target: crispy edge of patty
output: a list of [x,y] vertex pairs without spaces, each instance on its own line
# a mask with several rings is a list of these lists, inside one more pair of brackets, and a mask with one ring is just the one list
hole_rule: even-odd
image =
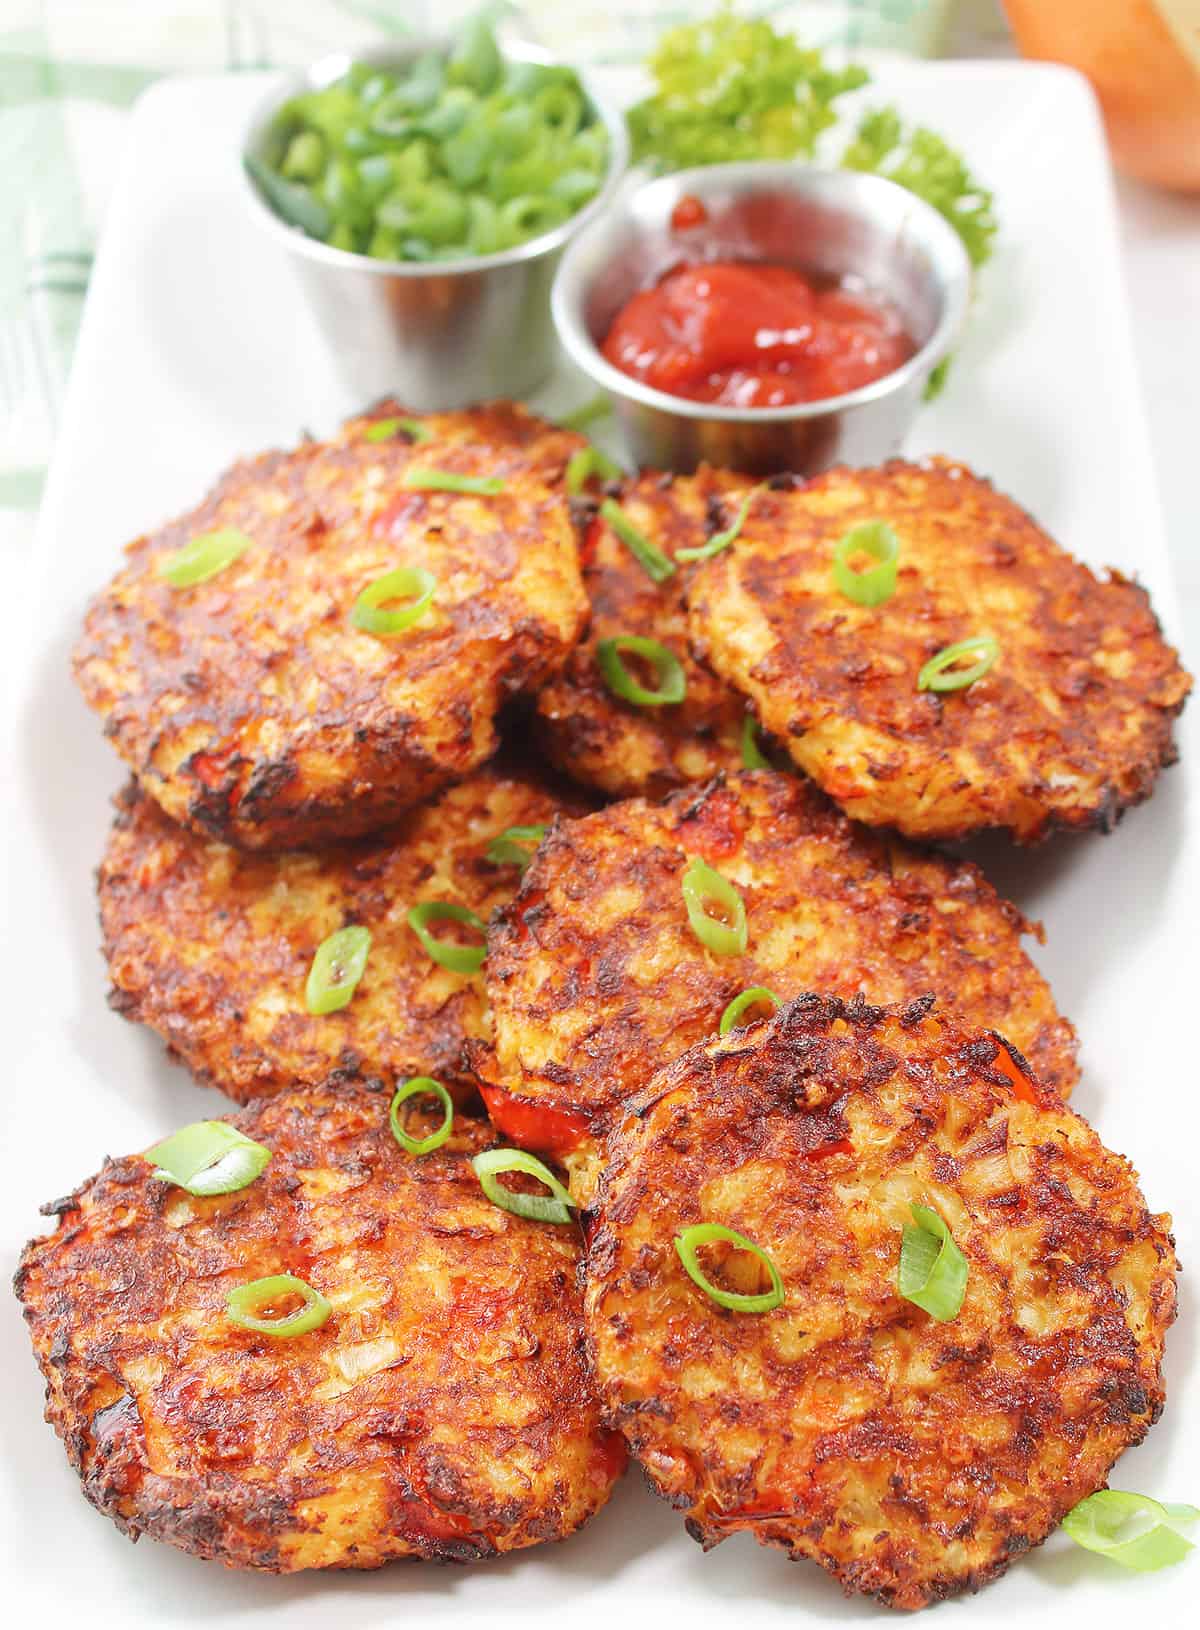
[[[633,799],[557,827],[549,834],[515,896],[492,920],[485,971],[492,1014],[492,1043],[469,1049],[492,1119],[516,1140],[566,1156],[601,1137],[606,1120],[663,1062],[714,1031],[728,1002],[745,988],[762,985],[785,999],[816,988],[878,1000],[908,1000],[931,990],[951,990],[972,1020],[1004,1028],[1053,1088],[1068,1094],[1077,1078],[1074,1029],[1057,1011],[1046,982],[1020,946],[1021,934],[1040,931],[997,894],[978,868],[853,825],[812,786],[789,775],[744,771],[674,795],[658,807]],[[740,889],[748,914],[746,956],[715,956],[702,946],[689,925],[681,884],[692,857],[703,859]],[[591,1169],[593,1150],[583,1149],[578,1164]]]
[[[485,1199],[468,1159],[495,1140],[487,1123],[458,1118],[450,1143],[418,1160],[402,1152],[391,1135],[385,1094],[343,1085],[264,1100],[231,1120],[274,1152],[264,1175],[239,1193],[199,1200],[156,1178],[141,1155],[107,1162],[98,1175],[42,1210],[58,1218],[57,1232],[27,1245],[14,1284],[47,1385],[47,1418],[62,1439],[88,1499],[133,1539],[145,1534],[224,1565],[282,1572],[309,1567],[374,1567],[400,1556],[465,1562],[569,1535],[604,1504],[624,1463],[623,1446],[602,1427],[585,1355],[577,1274],[578,1231],[518,1219]],[[233,1285],[280,1271],[298,1274],[328,1296],[334,1312],[320,1329],[284,1340],[238,1328],[224,1318],[224,1296]],[[438,1121],[418,1111],[409,1131],[422,1136]]]
[[[602,1399],[656,1488],[687,1516],[688,1531],[707,1548],[739,1530],[827,1568],[845,1588],[908,1609],[982,1586],[1049,1532],[1077,1502],[1103,1485],[1118,1454],[1142,1438],[1163,1409],[1162,1348],[1175,1311],[1175,1257],[1169,1217],[1149,1214],[1128,1161],[1106,1149],[1089,1125],[1039,1084],[1007,1043],[923,1002],[888,1008],[809,995],[753,1029],[699,1045],[663,1069],[633,1102],[614,1137],[590,1223],[585,1311]],[[786,1302],[764,1315],[727,1312],[689,1280],[671,1244],[678,1232],[704,1219],[732,1227],[767,1250],[785,1281]],[[970,1266],[963,1307],[944,1324],[899,1296],[895,1273],[912,1200],[932,1206],[949,1225]],[[738,1278],[754,1262],[730,1253],[704,1270],[740,1291],[766,1288]]]
[[[565,661],[587,618],[575,533],[561,479],[566,462],[583,440],[508,402],[451,414],[411,415],[386,400],[329,439],[243,461],[228,471],[196,508],[128,545],[125,566],[91,602],[74,656],[75,677],[120,755],[172,818],[241,847],[267,850],[318,845],[375,830],[487,759],[497,747],[496,714],[510,697],[533,690]],[[388,640],[355,628],[349,618],[359,591],[394,566],[432,567],[439,583],[428,612],[402,634]],[[252,537],[254,546],[209,581],[179,591],[158,578],[159,565],[192,537],[230,526]],[[410,490],[401,479],[411,465],[503,479],[500,494],[477,496]],[[418,443],[403,433],[371,442],[372,426],[405,415],[430,433]]]
[[[855,818],[922,838],[955,838],[996,826],[1029,843],[1057,828],[1111,829],[1125,809],[1148,798],[1160,769],[1175,761],[1173,726],[1192,681],[1163,637],[1145,590],[1114,571],[1103,580],[1054,542],[1018,505],[958,463],[936,458],[919,465],[894,460],[877,469],[834,469],[794,489],[758,495],[737,541],[695,576],[688,597],[696,652],[750,700],[766,728],[786,744],[795,761]],[[900,545],[896,591],[881,607],[860,607],[839,592],[831,576],[834,546],[853,525],[883,519],[893,526]],[[919,670],[941,649],[984,632],[996,635],[1001,649],[993,669],[969,687],[942,694],[918,689]]]
[[[319,853],[247,854],[178,826],[132,783],[122,792],[97,881],[104,954],[112,983],[108,1001],[118,1013],[151,1026],[198,1079],[242,1103],[295,1086],[361,1078],[394,1087],[407,1076],[430,1075],[443,1081],[464,1104],[477,1090],[463,1055],[466,1041],[488,1035],[484,976],[445,969],[429,958],[406,919],[408,907],[435,898],[468,908],[483,920],[517,888],[518,867],[487,860],[488,844],[508,827],[547,824],[561,811],[580,814],[589,806],[584,796],[508,758],[476,772],[377,837]],[[314,954],[328,934],[351,924],[368,927],[372,937],[366,968],[349,1004],[338,1012],[312,1016],[305,1005],[305,984]],[[453,926],[433,924],[435,935],[453,934]]]
[[[584,585],[590,602],[590,626],[560,672],[543,687],[536,699],[537,738],[550,760],[571,777],[612,797],[657,796],[742,765],[740,734],[746,713],[741,697],[696,660],[691,651],[684,594],[695,567],[677,560],[677,550],[703,547],[712,534],[733,525],[746,484],[741,477],[704,467],[690,477],[646,471],[607,492],[631,523],[677,568],[675,575],[657,585],[596,508],[586,514],[581,555]],[[629,702],[611,692],[597,661],[597,644],[624,635],[653,639],[673,654],[683,670],[687,693],[680,703],[648,707]]]

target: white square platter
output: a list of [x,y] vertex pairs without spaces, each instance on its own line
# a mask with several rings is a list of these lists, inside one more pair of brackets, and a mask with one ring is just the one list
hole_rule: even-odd
[[[235,456],[325,430],[360,403],[345,393],[278,249],[256,228],[239,190],[237,137],[266,80],[247,76],[171,80],[149,91],[137,109],[90,295],[33,569],[10,623],[4,766],[7,882],[3,959],[6,1048],[0,1253],[9,1272],[25,1237],[42,1229],[37,1204],[70,1189],[108,1154],[124,1153],[224,1105],[169,1063],[158,1040],[108,1011],[91,879],[123,772],[72,687],[68,658],[86,599],[116,566],[121,543],[191,503]],[[944,396],[924,411],[905,451],[950,453],[993,479],[1084,560],[1135,574],[1150,587],[1170,635],[1178,628],[1121,287],[1111,187],[1096,111],[1082,82],[1059,68],[1009,63],[948,63],[881,67],[877,92],[961,147],[995,191],[1004,230]],[[332,1624],[609,1627],[670,1620],[697,1630],[880,1620],[884,1609],[843,1599],[818,1569],[791,1564],[740,1536],[705,1557],[632,1471],[608,1508],[571,1542],[469,1569],[397,1566],[372,1575],[240,1577],[148,1541],[135,1549],[83,1501],[61,1448],[41,1419],[42,1389],[14,1301],[0,1304],[4,1436],[0,1530],[11,1625],[57,1622],[112,1629],[328,1630]],[[1031,852],[989,842],[978,855],[1000,888],[1047,928],[1036,957],[1082,1037],[1083,1079],[1074,1102],[1140,1170],[1152,1208],[1172,1210],[1184,1269],[1180,1318],[1169,1343],[1167,1415],[1115,1472],[1116,1485],[1200,1503],[1200,1377],[1193,1267],[1200,1259],[1200,1088],[1190,1006],[1200,1000],[1199,703],[1179,730],[1183,761],[1112,836],[1059,839]],[[1057,1536],[976,1599],[936,1610],[938,1622],[1060,1630],[1065,1617],[1101,1630],[1137,1619],[1172,1627],[1194,1622],[1200,1560],[1153,1576],[1126,1575]],[[580,385],[561,379],[539,400],[550,407],[582,398]]]

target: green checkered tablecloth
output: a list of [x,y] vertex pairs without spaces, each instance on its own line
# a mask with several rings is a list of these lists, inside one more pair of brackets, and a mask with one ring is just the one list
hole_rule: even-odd
[[[166,73],[249,69],[302,63],[333,49],[353,50],[367,43],[429,26],[445,28],[476,7],[473,0],[236,0],[3,0],[0,4],[0,544],[26,539],[32,529],[84,300],[94,247],[119,157],[128,111],[144,88]],[[512,8],[513,24],[567,58],[591,63],[639,60],[662,28],[711,9],[706,0],[530,0]],[[950,0],[777,0],[742,8],[770,15],[815,44],[881,47],[925,54],[936,50]]]

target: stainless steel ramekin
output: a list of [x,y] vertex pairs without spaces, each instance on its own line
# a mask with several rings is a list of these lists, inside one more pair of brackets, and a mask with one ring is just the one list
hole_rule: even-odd
[[[582,72],[583,89],[609,136],[609,167],[600,191],[582,210],[554,230],[505,252],[475,258],[434,263],[385,261],[333,248],[308,237],[276,216],[243,168],[244,183],[256,218],[287,250],[347,386],[365,401],[389,393],[418,410],[449,409],[497,396],[521,396],[536,387],[552,369],[557,353],[548,300],[563,245],[604,210],[616,191],[629,157],[624,118],[599,99]],[[396,70],[429,50],[449,51],[449,38],[412,38],[400,43],[325,58],[285,81],[255,110],[243,149],[262,158],[271,122],[283,103],[306,90],[329,86],[357,60]],[[553,60],[529,44],[504,42],[505,55],[512,60],[547,63]]]
[[[872,464],[895,453],[917,410],[930,373],[954,344],[966,313],[970,284],[970,263],[959,237],[937,211],[900,186],[873,175],[785,162],[744,162],[675,173],[628,192],[580,231],[561,260],[551,297],[559,338],[574,363],[611,396],[631,454],[640,466],[689,471],[704,461],[757,474],[788,470],[810,474],[838,463]],[[645,385],[609,364],[598,347],[624,302],[678,262],[719,258],[785,263],[823,279],[851,279],[896,307],[918,349],[902,367],[866,387],[829,400],[774,408],[732,408],[678,398]],[[708,218],[696,227],[672,230],[672,214],[682,198],[698,198]]]

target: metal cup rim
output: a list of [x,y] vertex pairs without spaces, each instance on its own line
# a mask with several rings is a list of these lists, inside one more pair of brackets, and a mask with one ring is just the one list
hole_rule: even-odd
[[955,270],[939,282],[944,303],[939,322],[927,341],[900,367],[865,386],[834,397],[773,407],[745,408],[694,400],[649,387],[606,360],[588,331],[581,311],[587,293],[578,267],[600,237],[614,225],[612,217],[591,221],[569,244],[558,267],[551,293],[551,310],[559,342],[573,363],[610,394],[679,418],[751,425],[766,425],[818,418],[875,402],[904,389],[914,378],[929,374],[948,353],[962,327],[969,300],[972,267],[961,239],[935,208],[897,183],[870,173],[787,160],[751,160],[693,168],[653,178],[627,193],[619,208],[626,220],[633,218],[636,204],[660,190],[666,197],[681,191],[703,197],[705,190],[741,183],[747,191],[762,183],[810,192],[814,181],[821,187],[845,187],[852,192],[877,191],[880,197],[900,199]]

